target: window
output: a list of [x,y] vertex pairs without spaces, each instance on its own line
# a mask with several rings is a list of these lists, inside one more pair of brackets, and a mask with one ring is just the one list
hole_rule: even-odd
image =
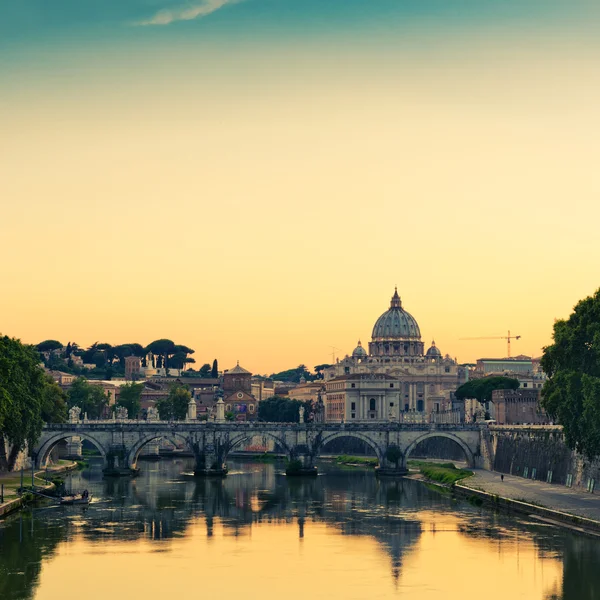
[[356,418],[355,417],[355,413],[352,413],[351,416],[352,419]]
[[254,404],[249,404],[249,412],[253,413],[254,411]]
[[524,388],[527,388],[528,386],[527,382],[526,384],[525,382],[523,385]]
[[424,408],[424,404],[423,400],[418,400],[417,403],[417,411],[419,412],[423,412]]
[[404,411],[407,412],[409,411],[409,404],[407,403],[405,403],[404,407]]
[[394,407],[394,402],[390,402],[390,407]]
[[376,400],[375,398],[371,398],[370,401],[370,411],[375,411],[376,409]]
[[450,369],[449,367],[445,367],[445,373],[450,373]]
[[390,383],[390,388],[394,388],[394,384],[392,383]]
[[356,410],[356,404],[357,403],[353,402],[351,404],[351,409],[352,411]]
[[354,384],[353,382],[351,385],[351,388],[355,388],[356,386],[355,382]]

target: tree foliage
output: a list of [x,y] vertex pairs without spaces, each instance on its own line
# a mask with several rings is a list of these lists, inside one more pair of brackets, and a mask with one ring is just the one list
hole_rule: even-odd
[[562,424],[567,444],[591,458],[600,456],[600,289],[592,296],[581,300],[575,307],[568,320],[559,320],[554,325],[553,344],[545,348],[541,363],[543,369],[548,376],[542,392],[542,405],[550,416]]
[[45,384],[42,398],[41,411],[41,415],[44,422],[51,423],[61,423],[66,421],[67,415],[67,404],[66,400],[67,396],[63,390],[50,376],[46,376]]
[[304,406],[305,410],[305,420],[309,420],[309,415],[312,410],[312,405],[309,401],[305,402],[277,396],[273,397],[258,403],[258,416],[260,420],[271,422],[299,422],[299,412],[300,406]]
[[218,362],[216,358],[215,358],[212,365],[211,376],[213,378],[218,378]]
[[108,404],[109,398],[101,386],[91,384],[86,378],[80,377],[73,381],[68,393],[67,401],[69,408],[76,406],[80,408],[83,414],[87,413],[88,418],[93,419],[97,419],[101,417],[105,408]]
[[36,347],[39,352],[49,352],[60,349],[63,347],[62,343],[56,340],[46,340],[39,343]]
[[137,418],[141,409],[141,395],[145,385],[141,383],[129,383],[121,386],[119,392],[119,397],[117,402],[117,406],[121,406],[126,408],[128,412],[128,418],[133,419]]
[[469,398],[474,398],[483,403],[491,400],[493,391],[497,389],[518,389],[520,384],[517,379],[500,376],[486,377],[469,381],[462,385],[456,390],[455,395],[457,399],[462,400]]
[[[3,336],[0,340],[0,434],[0,469],[12,470],[19,452],[28,444],[31,448],[39,437],[43,425],[42,408],[47,381],[43,371],[39,366],[39,352],[31,346],[26,346],[16,339]],[[4,439],[8,442],[10,449],[7,455]]]
[[279,381],[292,382],[299,383],[301,378],[304,377],[304,379],[308,381],[313,381],[316,376],[308,371],[305,365],[301,364],[297,368],[293,369],[289,369],[281,372],[272,374],[270,378],[274,380]]
[[191,394],[188,388],[179,384],[173,384],[170,389],[168,397],[159,399],[156,404],[161,420],[186,420],[188,405],[191,398]]

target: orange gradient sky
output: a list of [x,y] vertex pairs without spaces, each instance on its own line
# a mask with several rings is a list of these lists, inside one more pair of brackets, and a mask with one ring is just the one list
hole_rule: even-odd
[[304,363],[309,366],[330,361],[332,345],[349,354],[359,339],[368,343],[374,321],[387,308],[396,283],[405,308],[418,320],[426,346],[433,337],[441,349],[464,362],[483,356],[505,356],[504,341],[460,341],[460,337],[520,334],[512,352],[536,355],[550,342],[553,319],[567,317],[576,302],[599,288],[600,156],[600,47],[592,33],[576,21],[533,26],[530,21],[502,26],[495,22],[418,24],[399,33],[383,26],[387,15],[377,13],[365,28],[341,24],[324,31],[264,27],[260,34],[239,36],[230,21],[262,4],[247,0],[180,28],[178,22],[159,27],[130,26],[113,39],[104,30],[88,40],[80,30],[40,41],[18,40],[6,47],[0,66],[0,203],[0,332],[34,343],[51,338],[88,345],[96,341],[146,343],[165,336],[195,349],[198,364],[217,358],[222,369],[237,361],[255,373],[269,373]]

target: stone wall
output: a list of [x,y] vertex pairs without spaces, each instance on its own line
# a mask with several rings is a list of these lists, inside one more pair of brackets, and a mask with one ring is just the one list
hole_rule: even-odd
[[495,471],[553,483],[587,489],[591,479],[594,485],[600,485],[600,462],[590,461],[566,447],[561,427],[556,426],[497,426],[489,428],[493,455],[493,467]]

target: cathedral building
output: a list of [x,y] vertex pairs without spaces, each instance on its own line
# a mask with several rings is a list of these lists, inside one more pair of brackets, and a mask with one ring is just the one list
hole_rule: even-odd
[[452,394],[467,378],[467,371],[448,355],[443,355],[433,342],[426,352],[418,323],[414,317],[404,309],[396,289],[389,308],[375,321],[368,353],[359,341],[353,352],[324,371],[326,395],[325,402],[325,416],[328,421],[394,420],[402,421],[412,416],[427,418],[433,411],[437,413],[452,410]]

